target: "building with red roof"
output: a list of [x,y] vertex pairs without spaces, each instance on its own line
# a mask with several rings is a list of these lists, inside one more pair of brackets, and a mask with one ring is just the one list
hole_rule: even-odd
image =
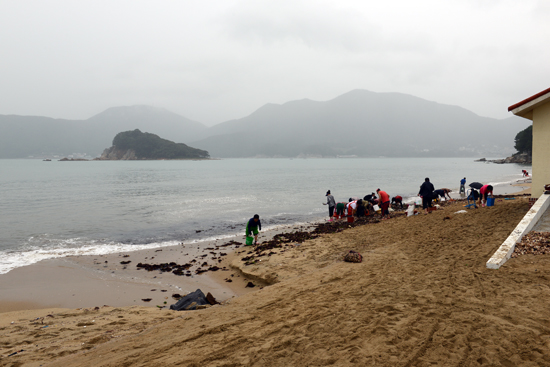
[[550,88],[547,89],[532,96],[509,107],[507,109],[516,115],[533,121],[533,141],[532,164],[532,197],[539,197],[543,194],[545,185],[550,183]]

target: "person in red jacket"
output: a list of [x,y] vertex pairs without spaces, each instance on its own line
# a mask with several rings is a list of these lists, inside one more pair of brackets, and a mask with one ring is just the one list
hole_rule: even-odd
[[384,191],[383,191],[378,188],[376,191],[379,199],[379,205],[381,209],[381,218],[384,219],[389,219],[390,217],[389,213],[390,199],[389,195]]
[[391,201],[391,204],[394,205],[399,205],[402,210],[403,208],[403,200],[402,196],[396,195],[398,196],[393,197]]

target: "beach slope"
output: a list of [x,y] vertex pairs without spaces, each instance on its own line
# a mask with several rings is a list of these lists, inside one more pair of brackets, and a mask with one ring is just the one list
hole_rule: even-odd
[[[427,215],[420,215],[410,218],[400,217],[323,236],[273,255],[261,263],[252,265],[256,276],[278,276],[275,284],[232,300],[226,304],[199,311],[179,313],[157,310],[158,316],[148,313],[136,314],[131,307],[94,312],[109,312],[104,318],[132,315],[125,328],[141,322],[144,327],[95,345],[84,344],[80,351],[58,356],[37,347],[32,352],[6,357],[6,352],[20,348],[28,340],[34,343],[36,330],[20,331],[21,337],[9,339],[9,346],[4,344],[0,365],[39,365],[48,362],[53,366],[275,366],[337,365],[416,366],[439,365],[468,366],[534,366],[550,364],[550,323],[547,311],[550,300],[550,260],[548,256],[522,256],[511,260],[499,270],[488,270],[484,264],[529,209],[527,199],[505,200],[499,199],[495,206],[454,214],[464,207],[458,203]],[[50,329],[52,345],[67,333],[84,343],[90,338],[109,334],[109,326],[89,326],[85,329],[74,324],[62,329]],[[343,255],[351,249],[363,253],[363,263],[343,263]],[[1,335],[9,335],[15,326],[3,322],[0,329]]]

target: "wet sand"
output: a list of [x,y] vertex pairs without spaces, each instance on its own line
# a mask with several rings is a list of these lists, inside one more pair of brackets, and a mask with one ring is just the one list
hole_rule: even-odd
[[[46,308],[84,308],[108,305],[117,307],[134,305],[154,307],[168,307],[177,301],[171,295],[184,295],[200,288],[205,293],[210,292],[219,302],[248,293],[256,289],[245,287],[249,280],[238,271],[229,267],[229,262],[225,260],[239,245],[223,246],[232,240],[244,244],[244,236],[238,236],[233,238],[130,252],[95,256],[79,256],[47,260],[24,267],[18,268],[0,276],[0,312]],[[137,264],[159,264],[172,262],[192,265],[189,270],[190,276],[179,276],[170,272],[150,271],[137,268]],[[276,230],[261,232],[259,241],[269,240],[277,233],[305,228],[305,225],[280,227]],[[213,266],[217,266],[222,269],[196,274],[197,269],[205,270]],[[225,282],[226,278],[232,278],[233,282]]]
[[[526,255],[510,260],[499,270],[488,270],[484,264],[530,208],[526,197],[513,200],[497,198],[495,206],[458,212],[463,209],[464,202],[455,202],[427,215],[419,215],[409,218],[401,216],[308,240],[297,246],[286,246],[269,250],[274,253],[248,265],[242,260],[249,252],[236,253],[233,262],[242,270],[274,284],[204,310],[184,312],[138,307],[67,310],[36,310],[0,314],[1,354],[0,364],[34,366],[47,363],[52,366],[184,365],[191,366],[274,366],[337,365],[417,366],[440,365],[465,366],[533,366],[548,365],[550,360],[550,325],[547,315],[550,298],[550,256]],[[343,255],[351,249],[364,254],[361,264],[342,262]],[[19,349],[24,352],[6,357]]]

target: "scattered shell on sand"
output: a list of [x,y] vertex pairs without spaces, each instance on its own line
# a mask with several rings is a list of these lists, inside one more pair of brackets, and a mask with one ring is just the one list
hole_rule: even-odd
[[511,256],[513,258],[517,257],[521,255],[529,254],[538,255],[550,254],[550,232],[544,232],[534,231],[529,233],[522,238],[521,242],[516,245],[514,252]]

